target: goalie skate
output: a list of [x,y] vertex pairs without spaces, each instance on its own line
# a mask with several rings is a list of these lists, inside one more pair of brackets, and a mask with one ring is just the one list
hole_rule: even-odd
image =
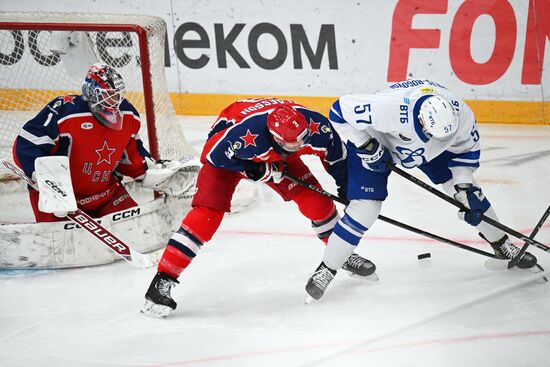
[[154,277],[145,295],[145,303],[141,310],[142,313],[148,316],[156,318],[163,318],[169,315],[177,307],[177,303],[172,298],[170,292],[178,281],[172,278],[165,273],[159,272]]
[[356,278],[374,281],[377,281],[379,278],[375,272],[376,268],[375,264],[357,254],[352,253],[346,262],[341,268],[347,272],[349,276]]

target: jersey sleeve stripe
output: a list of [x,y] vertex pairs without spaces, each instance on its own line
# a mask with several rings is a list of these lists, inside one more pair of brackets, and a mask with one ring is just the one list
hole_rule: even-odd
[[21,129],[19,136],[32,143],[36,145],[45,145],[43,144],[55,145],[55,141],[53,140],[48,136],[43,136],[39,137],[34,135],[30,133],[24,129]]
[[480,151],[478,150],[474,151],[472,151],[462,154],[461,154],[455,158],[474,160],[479,160],[480,156]]
[[450,167],[457,167],[461,166],[472,167],[479,167],[479,162],[475,161],[463,161],[455,159],[454,159],[450,161],[448,165]]
[[449,163],[449,167],[466,166],[475,167],[479,167],[479,165],[480,151],[478,150],[476,151],[472,151],[462,154],[459,155],[451,159]]
[[345,119],[343,117],[340,106],[339,101],[338,99],[332,106],[331,109],[329,113],[329,117],[330,121],[336,123],[341,124],[346,123]]

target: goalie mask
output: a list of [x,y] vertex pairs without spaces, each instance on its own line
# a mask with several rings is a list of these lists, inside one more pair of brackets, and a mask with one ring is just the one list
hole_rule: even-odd
[[453,137],[458,129],[458,118],[452,105],[448,100],[440,96],[430,96],[422,104],[419,111],[419,119],[424,133],[427,137],[436,141],[444,141]]
[[87,101],[92,113],[97,120],[104,125],[115,130],[120,130],[122,127],[122,115],[119,108],[122,102],[125,89],[124,83],[119,73],[113,68],[105,64],[97,63],[91,66],[82,85],[82,95],[84,100]]
[[309,136],[309,125],[307,120],[302,114],[287,106],[278,106],[267,116],[267,127],[275,143],[287,153],[295,152],[304,146]]

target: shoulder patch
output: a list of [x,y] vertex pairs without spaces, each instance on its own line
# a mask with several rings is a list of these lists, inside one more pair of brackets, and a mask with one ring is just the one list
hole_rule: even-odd
[[58,99],[54,104],[52,107],[54,109],[55,109],[60,106],[62,105],[62,100]]

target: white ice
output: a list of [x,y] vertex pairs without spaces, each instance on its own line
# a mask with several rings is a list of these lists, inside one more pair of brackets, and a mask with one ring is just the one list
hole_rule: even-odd
[[[227,216],[215,236],[183,274],[172,293],[179,306],[169,318],[160,320],[143,316],[138,312],[155,269],[139,270],[122,261],[98,267],[51,271],[0,271],[0,366],[240,366],[394,366],[450,367],[455,366],[548,366],[550,362],[550,283],[542,281],[542,275],[524,271],[491,272],[484,267],[484,257],[377,222],[358,246],[357,252],[377,263],[379,282],[366,282],[349,277],[341,270],[320,301],[304,305],[304,284],[323,257],[323,247],[293,203],[286,203],[263,186],[259,188],[257,201],[249,210]],[[534,126],[482,125],[482,162],[476,176],[503,223],[528,235],[550,203],[550,127]],[[458,221],[455,208],[394,174],[390,179],[390,195],[383,207],[382,214],[486,251],[490,250],[470,226]],[[188,139],[199,151],[212,118],[182,118]],[[307,161],[328,191],[335,191],[330,178],[314,159]],[[550,253],[530,248],[544,268],[550,268]],[[544,243],[550,243],[549,221],[535,238]],[[431,252],[431,259],[418,261],[417,254]],[[418,171],[415,176],[425,179]]]

